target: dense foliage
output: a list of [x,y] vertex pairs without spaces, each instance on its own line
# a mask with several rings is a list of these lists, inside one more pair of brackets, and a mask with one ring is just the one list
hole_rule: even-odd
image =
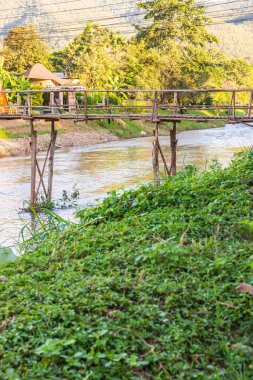
[[[40,85],[32,84],[24,75],[18,76],[15,74],[4,69],[0,63],[0,82],[5,90],[23,91],[32,90],[41,90],[42,86]],[[32,104],[39,106],[43,104],[43,93],[34,93],[31,98],[32,98]],[[9,93],[7,97],[9,103],[17,103],[17,93]],[[21,92],[20,95],[20,100],[24,103],[27,96]]]
[[0,313],[2,321],[0,343],[0,378],[5,379],[222,379],[252,379],[253,325],[252,296],[238,294],[235,289],[242,280],[253,284],[252,216],[253,152],[238,155],[229,167],[223,170],[217,163],[201,175],[194,167],[189,167],[157,188],[149,185],[119,195],[112,193],[100,206],[79,212],[80,223],[76,224],[56,220],[47,227],[41,223],[41,232],[26,244],[26,254],[15,262],[1,268],[0,274],[8,277],[9,283],[0,283]]
[[13,71],[22,74],[23,73],[32,66],[37,63],[41,63],[50,69],[49,59],[50,53],[47,46],[43,40],[42,42],[40,35],[36,29],[32,24],[27,26],[19,26],[11,29],[3,41],[3,45],[1,51],[1,56],[4,60],[4,68],[10,71]]
[[83,31],[63,49],[51,53],[34,26],[22,26],[12,29],[5,38],[0,52],[0,56],[4,61],[4,69],[21,73],[34,64],[39,62],[54,70],[63,72],[71,79],[76,79],[87,88],[106,88],[116,90],[122,88],[162,89],[162,88],[247,87],[253,87],[253,69],[251,64],[244,60],[238,58],[230,59],[218,49],[216,37],[209,32],[208,26],[212,25],[212,21],[203,7],[199,5],[193,0],[154,0],[146,2],[142,2],[138,5],[144,18],[136,27],[136,35],[129,39],[125,38],[121,33],[93,23],[87,24]]
[[151,22],[146,26],[136,27],[139,31],[138,38],[146,41],[147,45],[157,48],[170,50],[171,46],[173,43],[177,44],[180,49],[185,48],[190,45],[200,45],[204,46],[207,42],[211,42],[215,41],[215,37],[207,32],[205,25],[205,23],[212,21],[205,16],[205,9],[200,5],[196,4],[195,0],[187,0],[183,1],[173,0],[154,0],[151,1],[139,3],[139,8],[146,10],[145,20]]
[[[139,6],[145,14],[144,23],[136,26],[136,36],[127,41],[119,34],[95,24],[89,24],[82,33],[71,42],[63,50],[54,52],[51,57],[51,62],[57,70],[64,71],[71,77],[79,78],[84,85],[89,88],[111,88],[115,89],[122,88],[177,88],[228,87],[253,86],[253,70],[251,64],[241,59],[231,60],[217,49],[215,36],[207,31],[206,25],[210,24],[211,20],[206,17],[204,8],[196,5],[196,1],[190,0],[185,1],[177,0],[155,0],[140,3]],[[234,65],[234,70],[227,69]]]
[[114,75],[114,73],[117,69],[120,59],[119,55],[120,55],[123,44],[123,39],[120,34],[114,33],[108,29],[101,28],[97,25],[93,24],[88,24],[84,31],[79,36],[75,38],[73,42],[70,42],[64,52],[59,55],[58,51],[52,59],[59,63],[56,58],[60,59],[64,67],[67,74],[73,77],[78,77],[83,80],[87,87],[92,88],[104,87],[104,85],[108,84],[108,79]]

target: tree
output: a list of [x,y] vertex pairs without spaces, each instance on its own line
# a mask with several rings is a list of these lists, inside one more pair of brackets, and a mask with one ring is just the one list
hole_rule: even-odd
[[253,68],[251,64],[250,64],[245,60],[241,58],[235,58],[233,59],[227,59],[224,63],[224,78],[227,80],[233,81],[236,85],[238,87],[242,86],[247,87],[252,87],[253,83]]
[[206,17],[204,8],[195,4],[195,0],[154,0],[141,3],[138,6],[146,11],[146,14],[144,18],[147,22],[147,26],[136,27],[138,31],[138,39],[144,39],[147,46],[160,49],[170,49],[172,44],[177,44],[180,48],[184,48],[190,45],[198,46],[204,46],[207,42],[211,43],[217,39],[206,30],[205,24],[211,21],[210,19]]
[[194,81],[192,76],[190,82],[185,75],[186,71],[186,66],[190,64],[192,58],[196,69],[200,73],[200,67],[196,67],[196,55],[199,55],[199,50],[205,53],[206,45],[216,41],[214,36],[207,32],[205,25],[209,20],[204,14],[204,8],[196,5],[194,0],[154,0],[139,4],[139,7],[146,11],[145,19],[147,22],[147,26],[137,26],[137,40],[145,43],[146,49],[155,49],[159,55],[156,64],[157,70],[160,74],[161,87],[166,89],[170,88],[174,88],[178,86],[183,87],[193,86],[199,81]]
[[146,49],[145,45],[143,41],[138,42],[133,40],[124,46],[124,54],[122,55],[121,66],[121,74],[120,74],[123,79],[123,81],[126,85],[125,87],[134,89],[138,88],[145,89],[151,89],[160,88],[160,73],[157,69],[157,60],[160,58],[158,53],[153,49]]
[[61,67],[68,75],[77,77],[89,88],[103,87],[107,85],[110,80],[117,74],[120,64],[120,57],[122,53],[122,48],[124,44],[124,39],[119,33],[115,33],[107,28],[103,28],[96,24],[88,24],[83,32],[76,37],[73,41],[69,43],[65,50],[56,52],[52,57],[51,60],[58,69]]
[[44,65],[50,69],[49,58],[49,50],[46,44],[42,41],[40,35],[33,25],[29,25],[27,26],[22,26],[16,27],[10,30],[8,34],[5,38],[3,42],[3,46],[0,52],[1,57],[4,59],[4,68],[7,70],[22,73],[36,63],[40,63]]

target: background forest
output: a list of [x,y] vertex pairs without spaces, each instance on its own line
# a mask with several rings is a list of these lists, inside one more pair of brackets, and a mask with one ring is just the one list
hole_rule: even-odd
[[[138,4],[135,12],[141,12],[144,16],[143,22],[135,26],[135,34],[130,38],[123,33],[102,26],[97,23],[88,23],[82,32],[73,39],[63,48],[59,50],[53,50],[49,48],[42,35],[33,25],[13,27],[4,39],[0,53],[2,62],[1,77],[6,87],[28,86],[27,82],[14,80],[12,76],[16,77],[36,63],[41,63],[53,71],[64,72],[67,77],[79,79],[80,83],[89,88],[106,88],[110,89],[131,88],[156,89],[167,88],[180,88],[253,87],[253,69],[250,60],[237,57],[233,58],[222,51],[219,46],[219,41],[212,31],[215,27],[215,14],[206,11],[204,6],[196,4],[194,0],[187,0],[183,2],[179,0],[155,0]],[[209,15],[214,17],[213,21]]]

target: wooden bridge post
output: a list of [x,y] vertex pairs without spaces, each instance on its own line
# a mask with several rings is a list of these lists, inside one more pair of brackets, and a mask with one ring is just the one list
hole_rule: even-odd
[[177,137],[177,123],[175,120],[173,123],[173,127],[170,131],[170,136],[171,154],[171,164],[170,173],[171,175],[175,175],[177,170],[177,142],[178,144]]
[[[167,164],[166,159],[161,146],[159,141],[159,137],[158,135],[157,141],[158,149],[158,153],[160,153],[161,158],[164,165],[165,174],[169,177],[170,177],[170,171]],[[153,129],[153,134],[155,138],[157,133],[156,130],[156,129]]]
[[37,198],[36,193],[36,178],[37,158],[37,131],[34,130],[34,126],[32,118],[30,121],[31,133],[31,144],[30,142],[31,148],[31,195],[30,202],[33,207],[35,206]]
[[30,118],[32,114],[32,103],[30,93],[28,93],[27,96],[27,113]]
[[[30,203],[32,207],[36,207],[37,202],[41,187],[44,195],[47,200],[51,200],[52,198],[53,178],[54,160],[57,132],[55,129],[55,122],[53,119],[51,122],[51,136],[48,149],[42,166],[41,168],[37,159],[37,132],[34,128],[34,124],[33,119],[30,119],[31,133],[31,188],[31,194]],[[47,163],[48,163],[48,184],[46,187],[45,179],[45,175]],[[37,179],[37,174],[38,176],[38,182]]]
[[51,138],[50,145],[49,160],[48,169],[49,167],[48,180],[48,184],[47,199],[50,200],[52,199],[53,178],[54,162],[55,146],[56,144],[57,132],[55,129],[55,121],[52,121],[51,124]]
[[54,92],[50,92],[50,106],[51,114],[54,114],[54,110],[55,100]]
[[154,133],[155,139],[153,142],[153,147],[152,158],[153,166],[154,180],[155,186],[159,186],[160,185],[159,174],[159,124],[157,121],[156,125],[156,129],[154,129]]
[[158,91],[155,91],[154,94],[153,103],[152,110],[152,114],[151,121],[153,122],[157,120],[158,116]]

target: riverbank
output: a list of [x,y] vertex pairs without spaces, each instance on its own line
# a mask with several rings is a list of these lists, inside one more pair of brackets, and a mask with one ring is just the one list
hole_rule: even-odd
[[[70,147],[91,145],[118,140],[118,137],[106,129],[95,125],[77,124],[70,122],[66,123],[62,122],[63,123],[57,123],[56,127],[58,131],[56,146],[57,149],[61,148]],[[18,121],[14,122],[5,122],[2,128],[2,137],[0,140],[0,157],[24,155],[30,153],[30,127],[22,122]],[[48,144],[50,139],[50,123],[40,122],[35,124],[35,126],[38,132],[38,151],[44,151],[48,148]]]
[[96,379],[114,378],[135,379],[208,379],[249,379],[253,378],[252,359],[252,337],[253,323],[252,296],[236,293],[236,287],[242,282],[253,283],[252,269],[253,203],[252,191],[253,171],[253,152],[241,154],[224,170],[217,164],[204,173],[198,173],[192,165],[157,188],[147,185],[125,192],[120,197],[114,193],[99,206],[79,212],[80,223],[72,224],[52,217],[48,227],[44,222],[41,228],[25,246],[26,254],[15,262],[0,268],[0,275],[7,277],[9,282],[0,282],[1,299],[0,304],[1,331],[0,358],[0,378],[5,378]]
[[[56,127],[58,131],[57,144],[57,148],[92,145],[112,141],[116,141],[119,139],[124,139],[135,138],[143,136],[151,136],[153,133],[154,124],[141,121],[123,120],[113,120],[110,124],[106,121],[96,121],[87,123],[83,122],[74,123],[73,121],[64,121],[57,123]],[[23,155],[30,153],[30,128],[28,124],[24,124],[24,121],[20,120],[16,121],[1,121],[0,132],[0,157]],[[39,136],[38,141],[38,150],[43,151],[47,149],[50,136],[50,124],[42,121],[35,124]],[[217,127],[221,127],[224,123],[220,122],[208,123],[200,123],[192,121],[186,122],[178,123],[178,131],[212,128]],[[170,123],[163,123],[160,128],[160,132],[163,136],[169,134]]]

